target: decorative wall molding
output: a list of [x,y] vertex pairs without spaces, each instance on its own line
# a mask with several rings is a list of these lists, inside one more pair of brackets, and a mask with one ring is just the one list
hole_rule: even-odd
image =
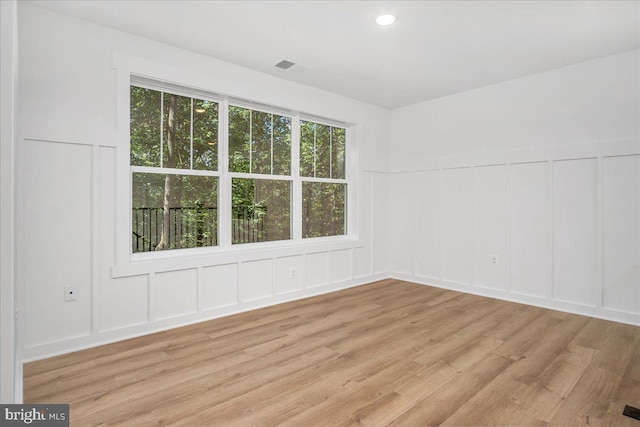
[[[640,326],[640,145],[637,139],[534,150],[432,160],[433,169],[398,171],[389,174],[390,224],[403,224],[390,236],[392,249],[401,253],[391,254],[389,274],[394,278],[627,323]],[[421,205],[420,209],[410,209],[411,203],[401,204],[402,187],[409,187]],[[494,253],[499,259],[498,266],[489,266]],[[437,215],[423,213],[430,206]]]

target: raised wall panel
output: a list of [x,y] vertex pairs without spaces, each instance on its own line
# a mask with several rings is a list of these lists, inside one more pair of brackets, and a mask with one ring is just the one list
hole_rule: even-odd
[[336,250],[331,252],[331,281],[335,283],[338,282],[346,281],[351,279],[352,260],[351,253],[351,249],[345,249],[343,250]]
[[372,251],[370,246],[373,241],[371,234],[372,230],[374,213],[373,198],[373,191],[374,173],[370,172],[363,172],[360,179],[358,197],[358,215],[359,219],[358,226],[359,227],[358,234],[359,239],[367,246],[363,248],[355,248],[353,254],[353,277],[363,277],[371,275],[372,271]]
[[415,275],[424,277],[439,278],[441,273],[440,228],[441,200],[441,172],[437,170],[415,173],[416,184],[415,193],[416,214],[415,231]]
[[374,194],[373,198],[372,209],[373,233],[372,231],[373,245],[373,254],[372,258],[374,274],[379,273],[386,273],[388,270],[388,264],[387,259],[389,235],[388,218],[388,197],[389,193],[388,180],[388,174],[382,173],[373,173],[373,190]]
[[[280,294],[300,290],[304,288],[304,258],[301,254],[296,256],[284,257],[276,259],[276,277],[275,288],[276,294]],[[292,269],[294,269],[294,277],[291,277]]]
[[458,283],[469,283],[471,279],[471,260],[472,250],[471,246],[472,226],[472,201],[471,168],[461,168],[457,169],[443,169],[442,214],[442,222],[443,280]]
[[[21,145],[21,158],[28,159],[29,173],[19,173],[18,234],[17,242],[20,282],[24,287],[25,347],[61,340],[91,333],[91,226],[92,147],[87,146],[37,141],[24,141]],[[75,285],[77,290],[77,301],[64,302],[64,285]]]
[[[506,165],[499,165],[495,166],[474,167],[474,201],[475,205],[474,244],[474,284],[485,287],[501,290],[507,290],[508,282],[508,262],[507,245],[508,223],[508,178]],[[495,255],[497,263],[493,264],[492,259]]]
[[148,322],[148,275],[143,275],[107,280],[101,284],[100,295],[99,326],[101,330],[111,330],[143,323]]
[[238,303],[238,264],[235,263],[231,264],[226,264],[202,268],[202,277],[200,278],[201,290],[200,296],[202,309],[210,309],[232,305]]
[[197,310],[197,270],[191,269],[161,273],[156,273],[153,281],[154,291],[155,313],[155,318],[160,319],[178,316],[198,311]]
[[415,213],[414,178],[412,173],[398,173],[390,175],[389,188],[389,207],[390,217],[389,226],[392,231],[390,235],[389,255],[389,266],[391,271],[409,274],[413,274],[413,262],[415,238]]
[[639,246],[640,226],[640,170],[640,155],[603,158],[603,306],[611,309],[638,313],[640,309],[640,250]]
[[373,222],[373,195],[374,173],[370,172],[363,172],[360,176],[360,180],[358,183],[358,197],[357,201],[358,205],[358,236],[361,241],[371,241],[371,229]]
[[328,269],[329,263],[329,254],[326,252],[321,252],[317,253],[310,253],[305,255],[305,269],[306,287],[309,288],[326,285],[329,283]]
[[596,303],[595,287],[597,271],[597,175],[598,171],[596,159],[554,161],[553,180],[553,298],[562,301],[592,306]]
[[358,247],[353,249],[353,278],[366,277],[371,275],[372,262],[371,259],[371,251],[370,247]]
[[548,162],[537,162],[511,165],[510,180],[510,248],[511,291],[520,294],[541,297],[549,297],[551,293],[549,279],[549,255],[551,250],[549,235],[549,205]]
[[241,270],[240,279],[240,298],[242,302],[250,301],[268,297],[273,294],[273,270],[271,258],[264,260],[260,260],[247,262],[243,262],[240,266]]
[[116,149],[111,147],[99,147],[98,201],[98,245],[99,283],[94,284],[94,289],[97,294],[97,321],[96,330],[108,330],[148,322],[149,308],[148,275],[144,275],[118,279],[112,279],[110,273],[115,261],[114,247],[115,223],[115,175]]

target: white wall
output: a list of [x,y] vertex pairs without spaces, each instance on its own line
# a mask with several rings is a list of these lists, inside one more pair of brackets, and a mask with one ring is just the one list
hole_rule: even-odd
[[14,180],[14,152],[16,124],[15,114],[17,102],[17,1],[5,1],[0,3],[0,88],[0,156],[0,223],[0,403],[21,403],[21,381],[15,381],[22,376],[21,363],[16,363],[20,355],[16,353],[15,301],[16,297],[14,258],[15,233],[14,226],[15,185]]
[[[19,164],[18,249],[19,286],[24,289],[26,318],[24,358],[30,360],[141,334],[364,283],[386,276],[386,217],[388,111],[333,94],[283,80],[189,52],[45,11],[29,5],[19,4],[20,91],[19,127],[21,131]],[[202,259],[153,263],[130,269],[118,269],[117,279],[112,273],[115,264],[116,166],[118,145],[116,123],[116,73],[112,64],[114,53],[139,58],[198,78],[212,91],[357,124],[360,173],[356,180],[359,241],[315,244],[270,250],[236,252]],[[78,302],[63,302],[63,285],[72,283],[78,287]],[[295,266],[299,277],[290,281],[288,271]]]
[[[626,322],[640,325],[640,230],[639,51],[631,51],[395,110],[391,117],[389,194],[391,238],[390,275],[422,283]],[[492,256],[497,256],[497,265],[491,264]]]
[[[393,112],[185,51],[20,4],[19,11],[20,86],[18,166],[18,285],[25,295],[24,358],[29,360],[350,286],[390,275],[417,282],[640,324],[640,213],[640,147],[638,139],[638,51],[624,53],[398,109]],[[206,262],[170,262],[164,268],[156,263],[114,277],[115,245],[117,131],[116,126],[116,75],[111,58],[117,52],[200,76],[209,90],[358,124],[359,173],[357,184],[359,242],[312,245],[207,258]],[[63,285],[76,284],[80,300],[64,304]],[[301,272],[294,281],[287,278],[292,265]]]

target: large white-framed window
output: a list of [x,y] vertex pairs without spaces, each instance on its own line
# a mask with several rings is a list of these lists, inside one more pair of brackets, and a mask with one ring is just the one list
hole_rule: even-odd
[[163,85],[151,80],[133,76],[130,87],[130,125],[129,156],[131,176],[131,252],[135,253],[218,246],[219,203],[219,192],[220,100],[209,94],[188,92],[177,86]]
[[292,199],[294,176],[292,172],[292,153],[293,129],[292,125],[295,115],[283,113],[275,113],[271,110],[245,106],[240,102],[229,103],[228,112],[228,174],[231,180],[231,241],[233,245],[239,244],[289,240],[294,239],[292,215],[293,206]]
[[[117,75],[117,105],[118,139],[116,187],[116,260],[113,271],[116,277],[151,270],[203,265],[213,262],[227,262],[262,251],[269,253],[293,254],[297,247],[349,247],[357,243],[355,202],[356,187],[352,172],[356,170],[355,125],[211,91],[215,79],[198,73],[156,64],[126,55],[113,57]],[[302,123],[331,127],[331,132],[345,132],[344,175],[308,176],[301,173]],[[344,219],[342,225],[329,232],[310,234],[304,224],[314,217],[302,213],[312,205],[310,197],[318,194],[317,184],[338,184],[344,187],[344,203],[340,214]],[[165,225],[165,194],[167,181],[176,188],[177,182],[182,185],[180,202],[169,203],[169,237],[162,242],[162,230]],[[175,125],[175,141],[182,141],[181,147],[174,147],[173,158],[169,157],[169,128]],[[144,233],[150,226],[156,237],[144,236],[136,247],[135,239]],[[153,211],[154,219],[142,218],[148,211]],[[169,125],[169,111],[173,108],[173,125]],[[322,156],[321,142],[315,156]],[[317,203],[324,204],[326,200],[319,197]],[[154,122],[140,127],[139,123]]]
[[300,119],[300,171],[302,190],[302,238],[309,238],[343,235],[347,234],[347,208],[348,182],[346,178],[346,163],[347,131],[345,127],[334,126],[316,121]]

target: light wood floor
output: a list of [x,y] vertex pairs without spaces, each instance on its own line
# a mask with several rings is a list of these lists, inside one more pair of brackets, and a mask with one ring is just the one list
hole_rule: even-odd
[[598,425],[640,427],[640,422],[621,415],[625,404],[640,407],[640,328],[626,325],[393,280],[387,280],[355,288],[245,313],[27,364],[25,368],[25,401],[33,403],[71,403],[71,425],[84,426],[115,424],[138,426],[171,424],[189,426],[269,425],[314,426],[369,425],[373,426],[480,425]]

